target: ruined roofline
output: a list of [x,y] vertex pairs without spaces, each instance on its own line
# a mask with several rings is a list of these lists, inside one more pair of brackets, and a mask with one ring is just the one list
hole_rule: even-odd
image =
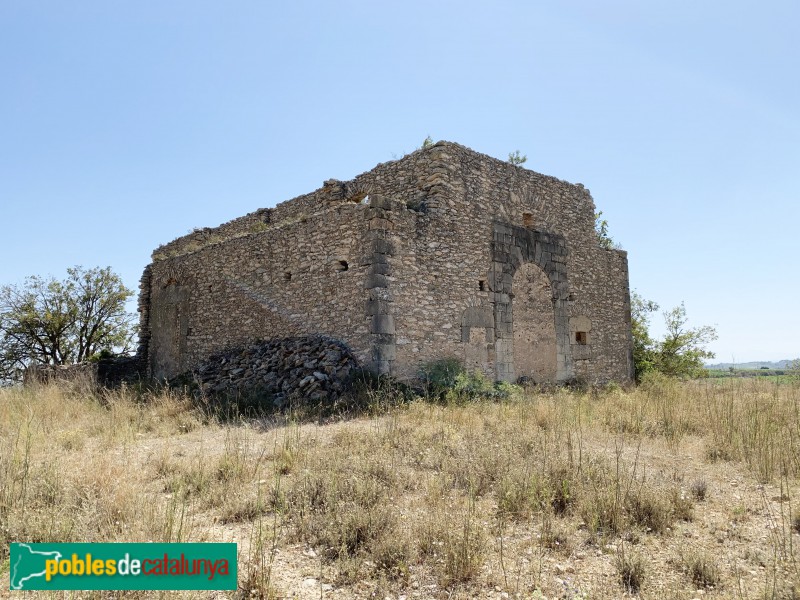
[[401,158],[390,162],[399,162],[407,159],[419,153],[428,152],[435,148],[448,148],[455,149],[463,154],[483,161],[492,164],[497,167],[505,167],[510,170],[515,169],[524,172],[548,183],[559,185],[564,185],[581,189],[590,194],[589,189],[579,182],[573,182],[550,175],[544,174],[524,166],[514,165],[507,160],[501,159],[475,150],[467,146],[451,141],[442,140],[432,144],[427,148],[421,148]]
[[[390,171],[401,168],[406,163],[416,163],[430,154],[439,154],[430,162],[447,163],[456,166],[476,161],[485,163],[495,170],[503,168],[511,178],[519,171],[538,180],[544,185],[573,187],[582,190],[591,201],[589,190],[579,183],[575,184],[525,168],[474,150],[459,143],[441,140],[427,147],[418,149],[398,159],[383,162],[347,181],[332,179],[326,180],[322,186],[312,192],[300,195],[277,204],[271,208],[262,208],[214,227],[200,228],[160,246],[152,254],[152,261],[158,261],[192,253],[207,247],[234,239],[259,234],[286,223],[313,216],[367,195],[369,185],[363,182],[371,179],[377,171],[385,170]],[[320,202],[326,203],[321,211]]]

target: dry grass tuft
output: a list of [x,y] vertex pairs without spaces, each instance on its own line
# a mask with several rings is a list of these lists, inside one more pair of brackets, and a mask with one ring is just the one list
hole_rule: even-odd
[[623,549],[617,554],[616,561],[616,566],[621,584],[626,591],[633,594],[638,594],[644,584],[647,571],[646,563],[640,555],[636,555],[626,554]]
[[705,478],[698,478],[693,481],[691,485],[691,493],[695,500],[700,501],[705,501],[707,497],[708,493],[708,484]]
[[643,485],[636,492],[631,494],[626,506],[628,516],[632,524],[641,528],[648,532],[663,534],[670,525],[672,516],[669,505],[662,497],[661,493],[648,486]]
[[716,562],[707,554],[703,552],[692,552],[683,557],[685,568],[689,577],[694,584],[699,587],[714,587],[720,584],[720,571]]
[[676,519],[681,521],[688,522],[694,520],[694,505],[692,500],[678,488],[672,488],[669,492],[670,507],[672,516]]

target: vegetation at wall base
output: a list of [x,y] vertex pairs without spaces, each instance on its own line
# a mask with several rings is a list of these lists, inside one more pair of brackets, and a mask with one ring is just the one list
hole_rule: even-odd
[[480,399],[501,399],[508,398],[517,386],[504,382],[492,382],[483,373],[466,369],[459,358],[447,358],[428,363],[421,368],[418,379],[422,384],[422,393],[427,398],[446,403],[451,402],[463,402]]

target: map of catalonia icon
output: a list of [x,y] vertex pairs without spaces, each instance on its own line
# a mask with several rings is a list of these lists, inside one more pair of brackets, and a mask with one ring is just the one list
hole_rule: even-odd
[[32,549],[30,545],[23,543],[12,544],[10,571],[10,590],[34,589],[31,581],[40,578],[44,579],[46,574],[46,560],[60,560],[63,556],[59,551],[40,551]]

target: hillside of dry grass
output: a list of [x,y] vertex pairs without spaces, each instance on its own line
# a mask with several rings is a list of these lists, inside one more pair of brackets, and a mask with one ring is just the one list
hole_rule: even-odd
[[800,383],[739,380],[722,383],[654,380],[635,390],[514,392],[509,400],[437,403],[420,399],[397,406],[390,390],[374,391],[372,414],[320,423],[298,423],[289,418],[219,418],[181,395],[164,391],[136,394],[129,390],[100,393],[74,386],[0,390],[0,572],[7,578],[10,541],[223,541],[239,543],[239,597],[354,598],[623,598],[798,598],[798,478],[800,466]]

